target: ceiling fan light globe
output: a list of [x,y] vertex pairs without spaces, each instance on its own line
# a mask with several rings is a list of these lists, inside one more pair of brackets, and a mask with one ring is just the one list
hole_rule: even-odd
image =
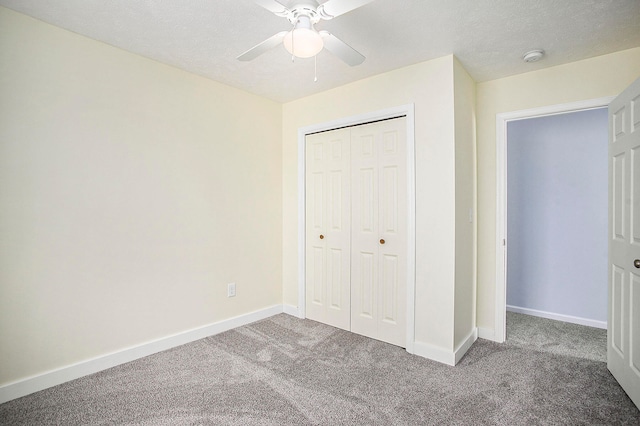
[[291,54],[299,58],[309,58],[315,56],[323,49],[324,45],[323,39],[318,32],[312,29],[304,28],[296,28],[285,35],[283,42],[285,49]]

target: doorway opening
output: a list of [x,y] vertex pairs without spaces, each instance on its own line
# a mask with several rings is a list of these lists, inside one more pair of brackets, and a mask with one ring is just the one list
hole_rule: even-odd
[[608,112],[606,108],[594,108],[547,116],[513,120],[507,123],[507,183],[506,306],[507,342],[513,345],[533,347],[542,351],[588,358],[597,361],[606,362],[608,178]]
[[[580,304],[580,299],[585,293],[580,286],[580,275],[574,272],[581,264],[563,262],[568,256],[582,251],[586,246],[582,243],[571,252],[566,248],[553,255],[548,247],[561,247],[565,244],[578,244],[579,238],[567,236],[562,224],[580,222],[586,214],[567,211],[566,205],[577,204],[572,198],[579,195],[585,198],[584,191],[573,188],[576,180],[592,178],[587,169],[579,165],[584,161],[584,149],[577,140],[578,150],[561,153],[567,148],[552,140],[541,144],[529,143],[529,151],[519,152],[509,152],[509,131],[517,130],[525,139],[531,136],[532,125],[539,124],[531,120],[551,121],[572,118],[580,122],[580,113],[606,116],[606,108],[612,97],[501,114],[497,115],[497,191],[495,341],[504,342],[507,336],[507,305],[514,314],[531,314],[547,319],[566,321],[592,326],[606,327],[606,270],[607,264],[606,221],[600,232],[604,235],[603,246],[592,250],[601,252],[604,276],[600,279],[603,293],[603,305],[598,309],[598,300]],[[607,198],[607,122],[605,118],[601,145],[604,175],[599,183],[604,189],[604,200],[601,207],[606,220]],[[524,173],[529,180],[526,185],[513,195],[516,200],[509,200],[512,171],[514,176]],[[514,220],[521,221],[522,230],[511,235],[508,226],[508,218],[515,219],[509,212],[509,206],[521,215]],[[573,280],[573,284],[564,288],[555,288],[553,269],[562,271],[563,280]],[[507,293],[508,274],[512,280],[519,279],[526,285],[520,289],[511,289],[508,302]],[[545,203],[532,207],[526,204],[530,198],[537,198]],[[556,191],[563,177],[570,184],[564,183],[566,191]],[[521,248],[538,250],[528,258]],[[582,172],[587,172],[587,178],[576,177],[575,168]],[[509,264],[520,256],[520,269]],[[541,131],[549,133],[549,126],[543,126]],[[514,252],[510,249],[512,245],[522,250]],[[585,314],[582,309],[590,310],[596,313]],[[508,162],[510,153],[516,161]],[[536,287],[531,287],[531,282],[538,283]],[[508,171],[508,164],[514,169]]]

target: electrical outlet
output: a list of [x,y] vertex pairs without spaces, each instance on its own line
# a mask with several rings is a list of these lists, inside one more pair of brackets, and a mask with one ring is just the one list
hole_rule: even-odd
[[235,297],[236,295],[236,284],[234,283],[229,283],[228,286],[228,297]]

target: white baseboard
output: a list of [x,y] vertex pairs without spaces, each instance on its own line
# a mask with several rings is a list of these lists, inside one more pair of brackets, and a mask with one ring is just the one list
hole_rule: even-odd
[[425,358],[446,364],[451,366],[455,366],[471,347],[478,337],[478,329],[474,328],[466,338],[460,343],[456,349],[452,351],[426,343],[416,341],[413,346],[414,354]]
[[300,314],[300,312],[297,306],[290,305],[288,304],[284,304],[283,307],[283,312],[286,314],[297,317],[298,318],[302,318]]
[[515,306],[507,305],[506,310],[510,312],[519,313],[539,317],[571,323],[593,327],[603,329],[607,329],[607,322],[572,316],[554,313]]
[[414,349],[414,355],[415,355],[452,366],[456,365],[455,364],[455,352],[436,346],[422,342],[415,341],[413,349]]
[[283,305],[275,305],[267,308],[169,336],[77,363],[1,386],[0,391],[0,404],[54,386],[125,363],[210,336],[257,321],[264,319],[283,312]]
[[470,333],[458,346],[454,351],[454,359],[456,365],[471,347],[478,337],[478,329],[474,327]]

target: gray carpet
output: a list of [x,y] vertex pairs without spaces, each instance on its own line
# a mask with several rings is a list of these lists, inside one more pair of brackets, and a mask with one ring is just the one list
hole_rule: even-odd
[[545,351],[520,343],[499,344],[479,339],[457,367],[451,367],[407,354],[403,349],[314,322],[281,315],[135,361],[0,405],[0,423],[15,425],[131,424],[144,425],[233,425],[378,424],[480,425],[485,424],[515,425],[546,424],[640,424],[640,414],[600,361]]
[[509,344],[557,354],[585,358],[596,361],[607,362],[607,329],[601,329],[526,315],[511,312],[507,312],[507,339]]

